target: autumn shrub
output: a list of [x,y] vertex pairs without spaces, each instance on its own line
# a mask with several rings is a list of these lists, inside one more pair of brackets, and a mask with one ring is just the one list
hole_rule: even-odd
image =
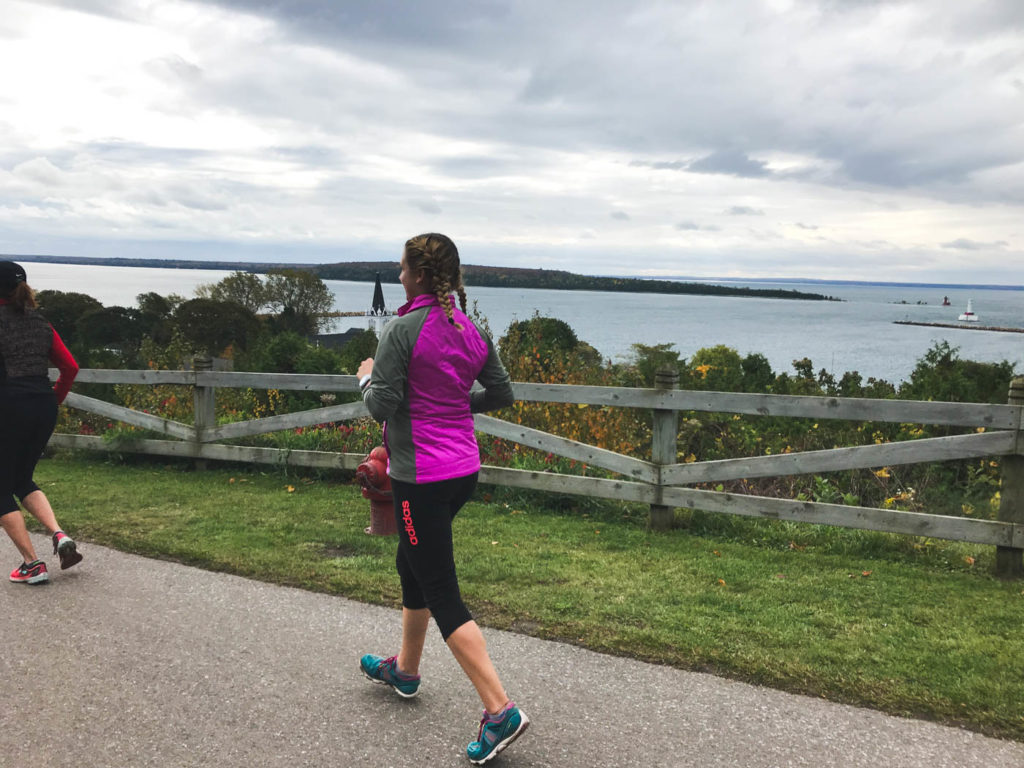
[[382,443],[382,433],[380,425],[369,417],[348,422],[333,422],[279,431],[245,439],[245,444],[291,450],[301,450],[343,453],[367,454],[375,447]]
[[[552,384],[568,384],[602,386],[616,386],[615,370],[594,360],[591,349],[575,340],[575,334],[560,333],[555,343],[545,334],[552,326],[548,319],[535,316],[532,320],[512,324],[500,343],[499,349],[503,362],[513,381]],[[518,401],[512,407],[496,415],[512,422],[627,455],[649,455],[649,426],[643,422],[636,409],[582,404]]]

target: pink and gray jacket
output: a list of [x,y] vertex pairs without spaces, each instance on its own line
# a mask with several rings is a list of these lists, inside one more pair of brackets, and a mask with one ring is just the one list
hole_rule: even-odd
[[[475,438],[472,414],[510,406],[514,400],[510,380],[490,340],[462,311],[452,310],[456,325],[450,324],[435,295],[418,296],[398,309],[398,317],[387,324],[381,334],[370,382],[363,391],[363,400],[372,418],[384,423],[384,440],[389,456],[389,475],[400,482],[427,483],[467,476],[480,469],[479,449]],[[485,389],[471,392],[474,381],[479,381]]]

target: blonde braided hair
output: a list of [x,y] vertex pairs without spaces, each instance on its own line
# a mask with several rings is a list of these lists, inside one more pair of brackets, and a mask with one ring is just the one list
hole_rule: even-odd
[[430,292],[436,296],[450,323],[461,329],[461,324],[457,324],[453,316],[454,303],[453,292],[457,293],[461,310],[464,314],[467,309],[467,300],[464,287],[458,251],[453,241],[445,235],[436,233],[427,233],[410,238],[405,244],[406,262],[411,270],[424,269],[431,274]]

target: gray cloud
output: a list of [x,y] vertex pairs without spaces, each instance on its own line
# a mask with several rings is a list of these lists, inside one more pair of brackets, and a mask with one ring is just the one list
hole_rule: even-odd
[[126,0],[35,0],[40,5],[47,5],[66,8],[78,12],[86,13],[104,17],[125,20],[133,18],[136,14],[131,3]]
[[1010,158],[986,157],[983,152],[971,158],[955,160],[939,157],[919,158],[908,152],[901,150],[886,153],[880,152],[849,153],[842,158],[842,169],[850,180],[883,186],[901,188],[933,184],[939,182],[964,183],[971,173],[1003,164]]
[[435,215],[442,213],[442,209],[436,201],[430,200],[409,200],[410,204],[414,206],[424,213],[426,214]]
[[410,48],[442,48],[467,44],[465,40],[475,34],[494,36],[502,22],[511,16],[513,10],[504,3],[487,0],[430,0],[426,2],[408,3],[403,0],[358,0],[341,3],[330,0],[289,0],[286,4],[276,0],[214,0],[221,6],[274,17],[304,37],[331,44],[339,40],[364,40],[376,42],[398,42]]
[[689,165],[689,161],[648,161],[634,160],[630,162],[630,167],[648,167],[657,170],[685,170]]
[[336,148],[314,145],[297,145],[295,146],[281,146],[269,147],[268,151],[273,157],[302,165],[313,167],[325,167],[337,170],[343,170],[348,164],[350,159],[348,155]]
[[39,197],[33,196],[0,194],[0,208],[33,210],[44,216],[55,215],[68,215],[72,210],[71,205],[65,201],[55,200],[51,197]]
[[104,162],[124,167],[143,165],[152,165],[177,167],[213,158],[215,154],[212,150],[149,145],[138,142],[126,141],[105,141],[101,142],[89,142],[81,147],[81,154],[94,156]]
[[150,60],[144,64],[144,69],[158,78],[170,80],[179,80],[188,83],[196,83],[203,75],[203,70],[198,66],[177,55],[173,55]]
[[810,225],[800,222],[796,222],[796,226],[801,229],[808,230],[816,230],[820,228],[816,225]]
[[1005,241],[981,242],[963,238],[959,238],[955,240],[941,244],[942,248],[948,249],[978,251],[979,250],[986,250],[1004,248],[1009,244]]
[[46,186],[59,186],[64,183],[64,172],[45,157],[37,157],[21,163],[14,167],[13,174],[17,177]]
[[261,203],[267,196],[267,192],[257,186],[226,179],[201,180],[196,183],[184,183],[179,179],[170,181],[153,180],[143,185],[134,185],[124,189],[124,199],[133,205],[163,208],[178,206],[192,210],[210,212],[225,211],[241,201],[248,203]]
[[691,220],[679,221],[674,225],[675,229],[682,231],[720,231],[720,228],[714,225],[701,225]]
[[726,149],[717,151],[690,163],[687,167],[690,172],[734,175],[742,177],[761,177],[769,175],[765,162],[753,160],[744,153],[734,150]]
[[736,216],[756,216],[765,215],[763,210],[747,206],[733,206],[725,211],[726,214]]
[[433,162],[432,167],[443,174],[461,178],[475,179],[496,177],[515,173],[522,170],[520,162],[514,159],[484,156],[458,156],[442,158]]
[[744,153],[733,149],[725,149],[716,151],[692,161],[676,160],[647,161],[643,160],[634,160],[630,162],[630,167],[645,167],[657,170],[685,171],[710,174],[722,174],[748,178],[764,177],[771,175],[764,162],[753,160]]
[[927,28],[931,28],[943,35],[947,35],[956,39],[986,39],[1004,35],[1009,31],[1017,31],[1024,30],[1024,15],[1021,11],[1020,3],[1015,0],[987,0],[971,9],[971,13],[962,15],[951,15],[947,13],[937,14],[935,19],[925,22]]
[[182,195],[175,199],[175,202],[183,207],[195,210],[204,211],[221,211],[228,210],[230,206],[225,202],[201,196],[194,196]]
[[631,217],[626,212],[622,211],[614,211],[609,214],[612,219],[623,221],[629,221]]

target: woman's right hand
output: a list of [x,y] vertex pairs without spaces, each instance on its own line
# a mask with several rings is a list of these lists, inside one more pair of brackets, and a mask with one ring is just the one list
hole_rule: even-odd
[[360,363],[356,376],[361,380],[364,376],[373,374],[372,373],[374,362],[374,358],[367,358]]

